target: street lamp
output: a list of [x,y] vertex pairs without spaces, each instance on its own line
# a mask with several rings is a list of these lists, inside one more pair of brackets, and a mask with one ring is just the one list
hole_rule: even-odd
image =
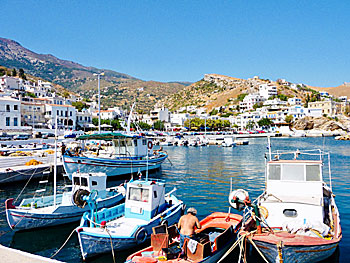
[[103,76],[104,74],[104,72],[100,73],[95,73],[92,75],[98,76],[98,125],[99,135],[101,132],[101,124],[100,109],[100,76]]

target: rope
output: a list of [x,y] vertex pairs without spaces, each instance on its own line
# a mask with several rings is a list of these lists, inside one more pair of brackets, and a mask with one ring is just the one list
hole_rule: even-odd
[[57,255],[63,248],[67,243],[68,241],[71,237],[75,231],[75,229],[73,229],[73,230],[70,234],[69,236],[63,244],[50,258],[51,259]]
[[112,237],[110,233],[106,227],[105,229],[108,234],[110,238],[111,248],[113,260],[114,263],[116,263],[115,258],[113,246]]
[[264,256],[260,250],[256,245],[252,239],[251,237],[248,237],[250,242],[252,243],[250,244],[254,244],[253,245],[257,251],[261,256],[263,258],[265,262],[269,263],[269,262]]
[[16,203],[18,199],[21,195],[27,186],[34,175],[36,170],[35,168],[34,172],[29,179],[19,194],[16,198],[14,202],[15,203]]

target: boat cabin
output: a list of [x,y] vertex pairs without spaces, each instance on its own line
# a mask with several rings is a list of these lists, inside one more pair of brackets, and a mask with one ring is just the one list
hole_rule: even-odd
[[125,218],[135,218],[149,221],[157,214],[163,211],[167,208],[167,204],[165,201],[165,183],[158,180],[137,180],[127,184],[127,188],[125,206]]
[[89,191],[90,193],[95,190],[99,193],[99,195],[103,194],[106,190],[106,183],[107,175],[104,173],[78,173],[76,172],[72,174],[72,190],[74,191],[77,189],[81,189]]
[[323,217],[323,191],[322,168],[322,161],[290,160],[275,160],[267,163],[266,178],[266,192],[265,199],[261,200],[261,205],[265,207],[270,215],[267,219],[268,224],[272,227],[281,225],[282,222],[286,222],[298,219],[303,220],[305,219],[322,221]]
[[146,156],[148,152],[148,139],[141,137],[120,137],[122,138],[114,139],[112,140],[114,148],[114,154],[123,156],[124,155],[128,157],[132,156],[141,157]]

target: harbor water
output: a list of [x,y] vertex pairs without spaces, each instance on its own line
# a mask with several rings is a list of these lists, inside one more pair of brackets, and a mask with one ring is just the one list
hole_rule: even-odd
[[[249,145],[232,148],[225,148],[217,146],[201,147],[163,147],[168,152],[170,161],[166,161],[162,166],[162,170],[154,175],[167,181],[167,189],[177,188],[177,196],[184,201],[187,207],[195,207],[198,212],[198,218],[202,219],[210,213],[218,211],[227,212],[229,208],[228,199],[230,188],[230,179],[232,179],[234,189],[242,188],[248,191],[252,199],[258,197],[264,189],[264,157],[267,150],[267,138],[249,139]],[[336,253],[328,262],[350,262],[350,177],[350,141],[337,141],[330,137],[320,137],[316,138],[271,138],[272,148],[276,150],[319,149],[331,152],[331,162],[333,185],[333,190],[336,195],[336,200],[340,213],[343,238]],[[77,224],[71,224],[57,227],[18,233],[12,233],[7,225],[4,210],[4,202],[8,197],[17,198],[25,183],[18,183],[10,186],[0,186],[0,243],[14,248],[49,257],[62,245]],[[68,262],[82,262],[77,236],[75,233],[55,259]],[[38,186],[38,182],[31,182],[25,189],[19,199],[32,196]],[[113,262],[111,254],[107,254],[92,259],[91,262]],[[116,253],[117,262],[123,262],[130,253],[138,249]],[[107,182],[109,186],[120,184],[121,180]],[[52,190],[51,184],[47,189],[46,195]],[[60,188],[66,183],[60,179]],[[230,212],[237,213],[232,208]],[[256,262],[258,258],[251,261]]]

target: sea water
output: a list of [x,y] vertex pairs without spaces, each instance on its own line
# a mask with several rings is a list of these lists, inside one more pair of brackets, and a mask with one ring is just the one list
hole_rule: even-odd
[[[198,212],[198,218],[202,219],[212,212],[227,212],[229,208],[228,199],[230,188],[231,177],[234,189],[242,188],[248,191],[252,199],[258,197],[264,189],[264,174],[265,154],[267,150],[267,138],[249,139],[249,145],[228,148],[216,146],[202,147],[163,147],[169,155],[170,161],[166,160],[162,166],[162,170],[156,174],[150,174],[150,176],[156,176],[167,181],[167,190],[177,188],[176,195],[189,207],[195,207]],[[340,213],[343,236],[339,249],[336,254],[326,262],[350,262],[350,233],[350,189],[350,141],[337,141],[330,137],[321,137],[317,138],[271,138],[272,150],[320,149],[331,153],[332,182],[333,190],[336,195],[336,202]],[[60,247],[77,224],[72,224],[39,230],[17,233],[9,232],[4,211],[4,202],[6,198],[15,197],[21,192],[24,183],[11,186],[0,186],[0,236],[0,243],[14,248],[49,257]],[[75,233],[67,244],[55,258],[67,262],[81,262],[79,243]],[[20,198],[32,196],[38,185],[37,181],[28,185]],[[123,262],[129,254],[141,248],[116,253],[117,262]],[[106,254],[92,259],[91,262],[113,262],[111,254]],[[121,184],[122,180],[108,181],[109,186]],[[60,180],[59,185],[64,186],[64,181]],[[51,191],[52,187],[48,186],[47,192]],[[237,213],[232,208],[230,212]],[[254,262],[259,260],[254,258]]]

